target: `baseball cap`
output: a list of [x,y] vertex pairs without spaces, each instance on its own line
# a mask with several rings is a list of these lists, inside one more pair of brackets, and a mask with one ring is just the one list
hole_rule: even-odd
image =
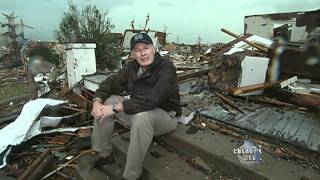
[[131,39],[130,43],[131,51],[132,51],[134,46],[138,43],[153,44],[153,42],[149,35],[145,33],[138,33],[134,35]]

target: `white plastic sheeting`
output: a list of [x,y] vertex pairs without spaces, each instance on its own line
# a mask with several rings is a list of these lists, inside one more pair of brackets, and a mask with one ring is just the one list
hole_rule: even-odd
[[35,121],[43,109],[47,106],[52,106],[61,104],[65,102],[65,101],[42,98],[40,98],[35,100],[31,101],[25,104],[19,116],[16,120],[0,130],[0,139],[1,137],[0,146],[0,156],[2,160],[0,162],[0,168],[6,167],[6,157],[9,153],[11,149],[11,146],[17,145],[41,133],[40,124]]

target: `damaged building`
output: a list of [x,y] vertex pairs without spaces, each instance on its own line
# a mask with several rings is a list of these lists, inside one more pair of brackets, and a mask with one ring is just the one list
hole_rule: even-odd
[[320,9],[313,11],[306,11],[285,13],[267,14],[259,15],[255,15],[245,16],[244,23],[244,33],[246,34],[248,33],[258,35],[265,38],[272,39],[279,36],[283,38],[287,41],[294,42],[304,42],[307,38],[308,34],[309,34],[318,27],[320,27]]

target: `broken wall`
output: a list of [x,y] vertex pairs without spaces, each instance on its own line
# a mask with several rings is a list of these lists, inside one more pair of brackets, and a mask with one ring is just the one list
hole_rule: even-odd
[[176,51],[180,53],[182,53],[191,54],[192,52],[192,46],[191,45],[183,44],[176,44]]
[[304,42],[311,31],[320,26],[320,10],[315,11],[303,12],[286,13],[272,14],[260,15],[246,16],[244,22],[245,27],[244,32],[245,34],[249,33],[254,34],[270,39],[272,39],[277,36],[277,32],[284,33],[288,41],[295,42]]

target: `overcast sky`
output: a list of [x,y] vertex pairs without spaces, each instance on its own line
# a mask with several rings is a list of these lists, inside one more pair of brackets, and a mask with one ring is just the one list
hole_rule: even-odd
[[[80,8],[89,3],[93,3],[100,9],[108,12],[110,18],[115,27],[112,32],[119,32],[123,33],[125,29],[130,28],[130,21],[134,19],[136,28],[143,27],[147,13],[151,14],[148,28],[163,31],[165,26],[167,27],[168,37],[170,41],[176,41],[179,36],[179,42],[190,43],[195,43],[200,35],[203,43],[226,42],[233,39],[219,30],[223,27],[238,34],[243,33],[244,16],[249,15],[264,14],[286,12],[304,11],[320,9],[320,0],[229,0],[140,0],[73,0]],[[36,40],[51,40],[55,39],[53,31],[58,28],[59,22],[64,12],[68,10],[68,0],[0,0],[0,12],[5,13],[9,13],[13,12],[18,16],[22,16],[25,24],[35,28],[31,30],[26,30],[26,37]],[[0,16],[0,22],[4,22],[4,16]]]

